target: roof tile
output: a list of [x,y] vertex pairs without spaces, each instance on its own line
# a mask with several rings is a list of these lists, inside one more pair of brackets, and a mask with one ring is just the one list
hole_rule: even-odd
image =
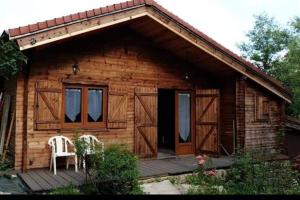
[[9,32],[11,36],[14,36],[22,34],[20,32],[20,28],[12,28],[14,29],[9,29]]
[[103,7],[101,9],[102,14],[104,14],[108,12],[107,6]]
[[87,12],[87,17],[93,17],[95,15],[93,10],[89,10],[85,12]]
[[58,17],[60,18],[55,18],[55,21],[56,25],[60,25],[64,23],[64,21],[63,17]]
[[101,13],[101,9],[99,7],[98,9],[94,9],[95,16],[96,15],[100,15]]
[[63,17],[64,18],[64,22],[67,23],[72,21],[71,15],[68,15]]
[[87,16],[86,12],[79,12],[79,18],[82,19],[87,18]]
[[106,8],[108,8],[108,12],[116,11],[115,10],[114,5],[111,5]]
[[46,22],[47,21],[43,21],[43,22],[36,23],[38,24],[38,28],[39,30],[43,29],[48,28],[48,26]]
[[21,27],[20,28],[20,34],[25,34],[29,32],[30,31],[28,26],[23,26]]
[[74,21],[80,19],[79,13],[75,13],[77,14],[72,14],[71,17],[72,21]]
[[130,7],[134,5],[133,2],[134,1],[127,1],[128,5],[128,7]]
[[55,20],[56,19],[51,19],[53,20],[46,20],[47,26],[50,27],[55,26],[56,25]]
[[122,2],[121,5],[122,9],[127,8],[127,2]]
[[115,8],[115,10],[120,10],[121,8],[121,4],[114,4]]
[[38,24],[33,24],[29,25],[29,29],[31,33],[32,32],[39,30],[38,28]]

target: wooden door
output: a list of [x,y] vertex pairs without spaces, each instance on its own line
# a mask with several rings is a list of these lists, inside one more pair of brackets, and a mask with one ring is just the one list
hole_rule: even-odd
[[215,89],[198,89],[196,92],[196,150],[198,153],[201,152],[213,154],[219,154],[219,115],[219,90]]
[[135,91],[135,114],[134,112],[135,118],[135,152],[139,157],[144,158],[152,158],[157,156],[157,88],[136,88]]
[[194,95],[191,91],[176,91],[175,94],[175,139],[176,155],[193,154],[194,152],[194,117],[193,113],[194,109],[194,103],[193,99]]

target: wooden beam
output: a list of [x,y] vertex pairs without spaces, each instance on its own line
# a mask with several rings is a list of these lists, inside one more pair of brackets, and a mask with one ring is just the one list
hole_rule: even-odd
[[11,98],[10,95],[6,94],[4,97],[4,104],[2,116],[1,122],[0,137],[0,154],[2,154],[3,153],[4,143],[6,131],[8,120],[9,110],[10,106],[10,102]]
[[16,110],[14,110],[12,115],[10,124],[8,133],[7,138],[5,145],[4,151],[2,157],[2,164],[5,160],[7,151],[8,151],[8,148],[11,136],[13,125],[15,121],[15,116]]
[[[245,76],[258,83],[278,96],[282,98],[286,101],[290,103],[291,103],[291,100],[287,97],[285,96],[270,84],[265,81],[261,78],[259,78],[255,75],[249,73],[245,67],[228,57],[227,57],[217,50],[212,48],[209,48],[208,45],[201,41],[195,37],[191,38],[191,34],[187,33],[184,34],[184,30],[180,28],[177,27],[179,26],[175,24],[176,23],[172,24],[170,22],[166,23],[161,20],[157,17],[158,13],[155,13],[152,9],[148,9],[147,16],[148,16],[157,22],[170,30],[187,41],[201,49],[227,65]],[[162,16],[160,15],[160,17],[164,17]]]

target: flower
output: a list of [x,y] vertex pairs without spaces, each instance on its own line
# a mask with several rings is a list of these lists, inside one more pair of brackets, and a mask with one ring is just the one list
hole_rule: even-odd
[[198,160],[203,160],[203,156],[199,155],[195,158]]
[[204,165],[205,164],[205,160],[203,159],[201,160],[199,160],[199,165]]
[[209,176],[216,176],[216,171],[214,170],[210,170],[208,173]]

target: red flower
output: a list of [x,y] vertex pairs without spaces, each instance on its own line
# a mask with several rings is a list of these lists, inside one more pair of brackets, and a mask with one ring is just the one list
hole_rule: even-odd
[[216,171],[214,170],[210,170],[208,173],[209,176],[216,176]]

